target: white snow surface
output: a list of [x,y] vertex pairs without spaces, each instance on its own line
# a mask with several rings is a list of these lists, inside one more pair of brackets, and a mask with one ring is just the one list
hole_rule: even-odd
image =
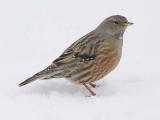
[[[17,0],[1,0],[0,5],[0,84],[0,120],[160,120],[160,53],[160,40],[159,33],[160,23],[159,25],[160,18],[159,13],[160,9],[158,0],[147,1],[141,0],[128,1],[126,0],[99,0],[95,1],[91,0],[86,1],[84,0],[79,1],[69,0],[51,1],[53,0],[29,0],[25,1]],[[39,80],[20,88],[18,84],[34,74],[47,67],[55,59],[72,43],[76,40],[94,29],[107,17],[115,14],[123,15],[131,22],[136,23],[132,26],[127,28],[124,35],[124,39],[123,54],[120,63],[116,69],[104,78],[96,83],[99,87],[95,88],[90,88],[98,95],[93,97],[89,93],[84,86],[71,83],[71,82],[65,79]]]

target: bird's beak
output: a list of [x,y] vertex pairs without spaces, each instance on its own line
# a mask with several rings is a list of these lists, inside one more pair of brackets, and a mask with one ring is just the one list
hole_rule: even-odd
[[130,22],[126,22],[122,25],[127,26],[129,26],[135,24]]

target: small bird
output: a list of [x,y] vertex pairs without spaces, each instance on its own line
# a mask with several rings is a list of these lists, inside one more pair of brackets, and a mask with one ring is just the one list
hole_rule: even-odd
[[86,85],[89,84],[93,87],[96,87],[96,85],[92,83],[98,80],[99,80],[115,69],[119,62],[121,57],[122,52],[123,40],[123,35],[125,30],[129,25],[133,25],[133,23],[129,22],[128,21],[124,16],[118,15],[114,15],[107,18],[94,30],[90,32],[76,41],[70,46],[56,59],[49,66],[43,70],[35,74],[34,75],[23,82],[19,84],[19,87],[23,86],[34,81],[38,79],[46,80],[54,78],[65,78],[75,83],[81,84],[85,86],[92,95],[95,96],[96,94]]

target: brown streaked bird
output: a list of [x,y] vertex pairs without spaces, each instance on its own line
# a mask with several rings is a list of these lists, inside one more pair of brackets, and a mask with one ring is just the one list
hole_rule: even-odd
[[55,60],[45,69],[35,74],[34,75],[23,82],[19,84],[20,87],[27,84],[32,82],[38,79],[42,79],[45,80],[53,78],[65,78],[73,82],[84,85],[94,97],[96,94],[86,85],[89,84],[93,87],[96,87],[96,85],[92,83],[98,80],[99,80],[115,69],[119,62],[122,54],[123,36],[124,32],[127,27],[128,26],[134,24],[132,23],[127,21],[127,19],[123,16],[118,15],[114,15],[107,18],[94,30],[79,39],[70,46]]

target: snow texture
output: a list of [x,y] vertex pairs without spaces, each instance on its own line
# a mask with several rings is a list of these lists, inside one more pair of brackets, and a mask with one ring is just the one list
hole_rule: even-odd
[[[25,1],[17,0],[1,0],[0,5],[0,84],[0,120],[160,120],[160,79],[159,75],[160,69],[160,52],[159,24],[160,18],[159,13],[160,9],[158,0],[147,1],[139,0],[130,1],[124,0],[99,0],[95,1],[91,0],[86,1],[84,0],[79,1],[69,0],[51,1],[53,0],[29,0]],[[98,95],[93,97],[87,97],[91,94],[81,85],[74,84],[64,79],[38,80],[19,89],[18,84],[35,73],[45,68],[67,48],[72,43],[76,40],[94,29],[95,29],[106,17],[118,14],[127,17],[128,21],[135,23],[135,24],[127,29],[124,35],[123,55],[119,65],[114,71],[101,80],[95,83],[100,86],[99,87],[91,89]]]

